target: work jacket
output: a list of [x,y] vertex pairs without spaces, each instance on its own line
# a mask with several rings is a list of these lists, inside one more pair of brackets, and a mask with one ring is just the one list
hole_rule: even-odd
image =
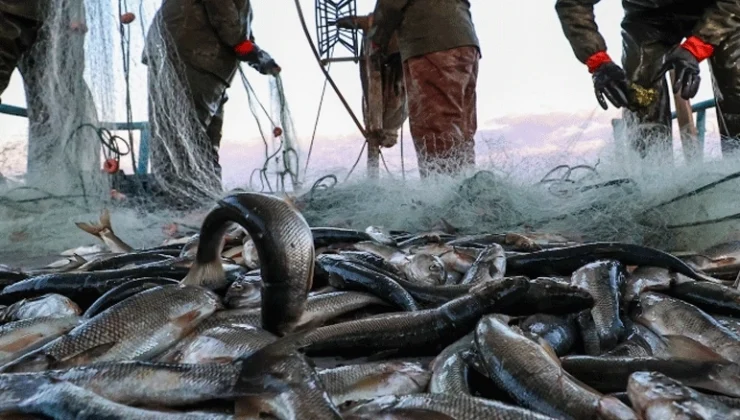
[[[689,10],[696,15],[697,23],[692,32],[684,36],[695,36],[704,42],[717,47],[732,34],[737,32],[740,28],[740,0],[622,0],[626,13],[636,9],[647,10],[654,9],[655,13],[666,12],[666,17],[678,10],[684,11]],[[555,7],[565,34],[578,60],[585,64],[589,57],[596,53],[607,49],[604,39],[599,32],[594,15],[594,6],[601,0],[557,0]]]

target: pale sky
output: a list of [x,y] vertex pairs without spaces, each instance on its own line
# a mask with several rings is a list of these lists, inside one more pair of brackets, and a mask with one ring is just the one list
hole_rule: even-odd
[[[473,2],[472,12],[483,54],[478,81],[478,111],[480,128],[496,127],[496,118],[555,112],[588,115],[589,111],[603,112],[595,100],[590,76],[585,67],[577,61],[562,31],[554,9],[554,2],[513,2],[477,0]],[[315,61],[302,31],[293,1],[255,0],[253,4],[255,16],[253,28],[257,43],[271,54],[282,67],[286,91],[300,143],[305,146],[311,136],[324,77]],[[245,91],[237,75],[228,93],[231,99],[227,105],[223,140],[228,143],[249,144],[259,142],[256,126],[249,111]],[[318,130],[317,142],[338,137],[356,137],[357,131],[335,94],[329,86]],[[620,21],[623,13],[620,0],[605,0],[596,7],[597,21],[613,58],[619,62],[621,55]],[[361,92],[357,64],[349,63],[334,63],[331,69],[332,75],[360,119]],[[145,68],[139,64],[140,43],[134,38],[132,74],[135,120],[145,119]],[[25,119],[0,115],[0,143],[16,139],[25,132]],[[2,103],[23,106],[25,102],[20,76],[16,73],[10,87],[3,95]],[[263,102],[269,101],[266,78],[248,68],[248,75]],[[695,102],[711,98],[712,88],[707,66],[703,63],[701,88]],[[316,35],[313,0],[301,0],[312,37]],[[358,0],[358,12],[362,14],[372,11],[374,0]],[[142,38],[138,20],[132,28],[136,39]],[[158,0],[143,0],[149,9],[157,8]],[[347,51],[339,47],[335,56],[347,56]],[[114,32],[114,43],[118,43],[118,34]],[[117,97],[122,98],[122,92],[117,89]],[[609,114],[618,115],[611,108]]]

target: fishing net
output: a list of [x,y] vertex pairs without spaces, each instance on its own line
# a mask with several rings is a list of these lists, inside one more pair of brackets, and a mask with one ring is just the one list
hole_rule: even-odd
[[[578,239],[627,241],[674,249],[698,249],[733,237],[738,225],[733,217],[715,222],[734,215],[740,183],[732,179],[669,204],[660,204],[727,177],[740,167],[735,160],[685,162],[679,157],[674,164],[658,156],[641,159],[610,137],[594,139],[586,116],[568,143],[552,143],[548,134],[563,130],[557,123],[542,130],[542,154],[516,147],[517,137],[480,134],[477,140],[477,170],[457,176],[419,180],[413,144],[407,130],[394,147],[381,149],[380,180],[367,179],[363,142],[316,137],[316,127],[301,128],[305,138],[314,130],[308,156],[293,123],[283,80],[261,76],[246,66],[232,81],[229,93],[237,89],[247,92],[248,109],[229,109],[225,119],[240,119],[248,128],[242,138],[222,149],[222,154],[237,154],[258,136],[261,150],[223,169],[235,175],[229,188],[294,195],[310,224],[363,229],[371,224],[399,230],[453,230],[463,233],[530,230],[567,234]],[[196,232],[205,209],[226,192],[218,189],[211,159],[196,151],[209,140],[194,118],[177,65],[166,52],[167,34],[153,25],[160,0],[85,1],[83,11],[67,0],[53,0],[43,31],[50,35],[39,40],[33,56],[40,71],[28,94],[29,111],[42,114],[27,131],[1,134],[0,172],[8,178],[0,188],[0,263],[19,262],[24,256],[48,254],[98,241],[76,227],[73,222],[97,220],[102,208],[109,208],[117,235],[134,247],[156,246],[172,236]],[[170,172],[157,171],[139,152],[145,135],[154,155],[164,156],[172,163]],[[73,13],[83,14],[88,32],[70,31]],[[133,12],[134,22],[122,23],[120,16]],[[708,142],[717,142],[716,131],[709,130]],[[330,114],[320,124],[346,116]],[[595,140],[608,145],[603,148],[591,148]],[[345,89],[359,91],[359,78],[355,84]],[[149,175],[130,176],[138,170]],[[358,110],[361,101],[351,101]],[[157,120],[155,125],[139,124]]]

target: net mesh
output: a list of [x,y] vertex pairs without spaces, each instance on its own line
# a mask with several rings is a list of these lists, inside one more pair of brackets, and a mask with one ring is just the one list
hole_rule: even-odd
[[[176,62],[168,52],[167,35],[154,19],[161,2],[154,0],[73,1],[53,0],[40,37],[24,72],[29,78],[27,97],[32,118],[27,141],[16,142],[0,137],[0,172],[9,177],[0,190],[0,256],[48,254],[97,241],[78,229],[73,222],[96,220],[102,208],[110,209],[113,226],[119,237],[134,247],[156,246],[173,234],[164,227],[176,223],[181,234],[197,230],[204,211],[192,211],[193,204],[206,206],[223,194],[215,181],[211,158],[199,152],[209,139],[196,121]],[[739,166],[735,160],[671,163],[660,157],[639,158],[621,146],[604,148],[597,154],[585,155],[576,148],[578,139],[543,158],[512,155],[507,139],[479,138],[477,148],[478,172],[419,181],[412,141],[406,133],[395,147],[382,150],[380,181],[365,178],[365,158],[356,155],[361,145],[353,145],[351,152],[319,139],[312,149],[314,165],[306,168],[281,78],[252,78],[253,70],[247,67],[236,76],[230,89],[245,88],[264,146],[264,165],[239,167],[241,189],[276,193],[284,190],[293,194],[311,224],[363,229],[372,224],[405,231],[452,229],[465,233],[538,230],[592,240],[617,240],[649,244],[663,248],[699,248],[736,237],[737,223],[732,219],[719,223],[684,226],[736,214],[735,198],[740,191],[740,181],[731,180],[667,205],[656,205],[732,174]],[[101,169],[108,159],[129,175],[143,165],[139,153],[142,136],[149,136],[149,144],[172,163],[171,172],[153,171],[163,197],[154,192],[124,198],[110,193],[117,179]],[[270,103],[262,103],[251,83],[269,83]],[[129,183],[129,189],[144,188],[151,179],[143,178]],[[133,12],[136,20],[124,25],[119,16]],[[136,122],[157,121],[148,131]],[[83,23],[88,31],[71,30]]]

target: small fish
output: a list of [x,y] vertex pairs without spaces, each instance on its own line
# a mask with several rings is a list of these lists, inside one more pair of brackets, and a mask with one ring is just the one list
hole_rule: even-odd
[[463,358],[461,353],[472,348],[473,342],[473,333],[470,333],[447,347],[434,359],[430,365],[432,372],[429,388],[429,393],[438,393],[458,395],[471,395],[468,383],[468,373],[469,367]]
[[239,358],[247,357],[268,344],[276,340],[275,336],[257,327],[245,324],[232,324],[223,326],[219,326],[208,329],[189,339],[181,340],[167,359],[160,359],[169,363],[188,364],[230,363]]
[[128,253],[134,251],[134,248],[124,242],[115,235],[111,223],[109,210],[105,209],[101,213],[99,223],[92,222],[88,223],[76,222],[75,224],[77,227],[101,240],[108,248],[112,253]]
[[408,280],[418,283],[424,284],[435,285],[444,284],[447,277],[444,264],[439,257],[430,254],[418,253],[408,257],[405,263],[401,267]]
[[641,419],[650,420],[677,419],[740,419],[740,410],[731,408],[721,402],[704,397],[699,393],[671,378],[661,373],[655,372],[637,372],[631,375],[627,388],[627,393],[632,404]]
[[89,257],[95,255],[102,254],[106,251],[102,246],[95,244],[97,245],[83,246],[63,251],[59,254],[62,256],[70,257],[74,255],[78,255],[84,257]]
[[0,326],[0,366],[10,362],[29,352],[37,349],[55,339],[70,331],[82,322],[79,316],[72,315],[65,317],[39,317],[12,322]]
[[503,249],[499,244],[494,244],[489,246],[480,253],[459,284],[470,284],[490,280],[498,280],[504,277],[506,270],[506,257]]
[[360,401],[388,395],[403,395],[424,392],[430,380],[430,372],[422,368],[421,363],[399,362],[385,362],[383,363],[368,363],[346,366],[318,371],[318,376],[335,405],[339,406],[349,401]]
[[39,297],[20,300],[2,310],[2,315],[0,319],[5,322],[36,318],[37,317],[65,317],[79,315],[81,314],[81,310],[78,305],[67,297],[57,294],[47,294]]
[[396,246],[397,244],[388,231],[388,230],[383,227],[379,226],[370,226],[365,229],[365,233],[366,233],[376,242],[383,245],[392,246]]
[[562,356],[568,353],[574,345],[577,338],[578,332],[574,320],[569,317],[561,317],[545,314],[538,314],[526,318],[520,323],[520,327],[523,331],[540,337],[547,342],[558,356]]

